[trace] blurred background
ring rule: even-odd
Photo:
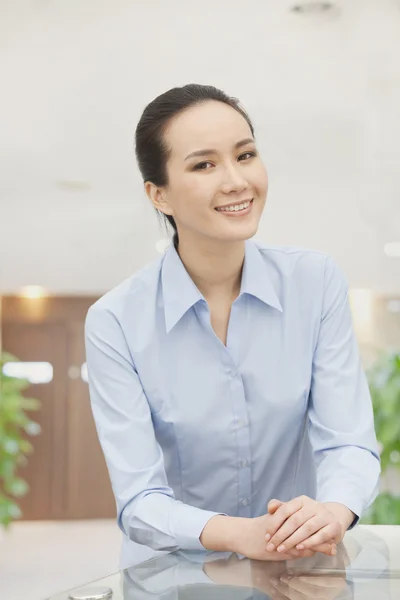
[[[254,122],[258,144],[269,173],[270,185],[267,205],[257,238],[271,244],[296,245],[329,252],[347,275],[355,328],[372,392],[383,470],[381,494],[363,521],[370,523],[400,523],[400,149],[400,68],[400,3],[396,0],[334,0],[330,2],[275,0],[204,0],[200,3],[180,0],[12,0],[0,0],[0,314],[0,578],[10,600],[40,598],[117,570],[120,535],[114,520],[115,506],[89,406],[83,333],[86,310],[98,297],[162,253],[170,241],[145,196],[133,152],[133,132],[143,109],[154,97],[172,87],[192,83],[212,84],[239,98]]]

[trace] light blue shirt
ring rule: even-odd
[[[323,253],[288,247],[268,247],[253,241],[247,242],[240,294],[232,305],[226,347],[212,330],[207,302],[191,279],[173,246],[165,255],[103,296],[89,310],[86,321],[86,349],[91,403],[101,445],[104,452],[116,500],[119,525],[124,534],[121,569],[146,558],[146,550],[203,550],[199,537],[209,519],[217,514],[252,518],[266,513],[270,498],[286,501],[303,493],[322,502],[341,502],[360,517],[377,495],[380,466],[371,401],[353,330],[345,278],[331,258]]]

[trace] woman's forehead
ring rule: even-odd
[[[252,137],[249,125],[243,116],[233,108],[221,102],[213,101],[194,106],[182,112],[173,119],[166,132],[166,140],[172,152],[181,155],[186,155],[196,150],[232,148],[238,141],[244,138]]]

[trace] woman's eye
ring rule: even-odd
[[[250,151],[240,155],[238,158],[239,161],[247,160],[255,156],[256,156],[256,152]],[[196,165],[193,170],[208,170],[208,165],[213,166],[209,161],[205,161]]]
[[[194,168],[194,170],[205,170],[207,167],[207,165],[211,165],[211,163],[209,162],[204,162],[197,164]]]
[[[256,156],[256,153],[254,152],[247,152],[239,156],[239,160],[247,160],[249,158]]]

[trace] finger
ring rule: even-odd
[[[277,551],[286,551],[294,547],[298,549],[302,549],[301,544],[329,524],[329,515],[314,515],[302,524],[300,523],[306,516],[301,509],[287,521],[270,541],[271,543],[280,542],[277,546]],[[319,543],[323,543],[329,539],[324,539]],[[294,532],[287,535],[286,534],[290,532]]]
[[[295,578],[300,581],[314,586],[317,580],[319,588],[334,588],[332,589],[338,588],[342,586],[342,582],[345,583],[345,579],[340,577],[334,576],[329,577],[327,576],[302,576]]]
[[[298,550],[296,549],[289,550],[283,554],[288,555],[292,555],[297,558],[297,557],[301,557],[308,556],[310,555],[304,553],[307,552],[312,551],[312,556],[318,553],[326,555],[330,557],[335,556],[337,552],[336,544],[333,542],[327,543],[316,546],[309,549]],[[300,554],[291,554],[297,552]],[[280,554],[282,553],[277,553]]]
[[[269,541],[268,547],[271,551],[275,549],[282,548],[280,552],[285,550],[281,545],[287,540],[300,528],[311,519],[314,518],[314,514],[310,512],[310,508],[306,509],[302,508],[288,518],[271,538]],[[315,533],[319,529],[310,529],[310,535],[298,538],[298,543],[306,539],[311,535]],[[321,523],[321,527],[326,524],[325,522]],[[268,533],[270,533],[270,528],[268,524]],[[297,544],[293,544],[289,547],[293,547]]]
[[[303,507],[303,500],[300,498],[296,498],[288,502],[284,503],[276,510],[275,514],[271,516],[270,524],[268,526],[268,531],[269,539],[273,537],[286,520]]]
[[[312,580],[307,582],[298,577],[294,576],[291,577],[283,574],[280,578],[280,581],[288,586],[288,588],[295,590],[300,593],[308,599],[310,598],[323,597],[323,591],[326,587],[320,585],[320,579],[316,577]]]
[[[290,600],[305,600],[304,595],[300,592],[290,587],[285,583],[281,581],[274,578],[270,582],[273,587],[274,591],[275,591],[282,595],[283,598]]]
[[[291,555],[295,558],[310,556],[314,556],[317,553],[323,554],[331,557],[336,555],[337,551],[337,546],[333,539],[330,541],[313,547],[309,549],[298,550],[295,548],[284,553],[285,554]],[[312,551],[312,555],[307,554],[303,554],[308,551]],[[300,553],[299,555],[293,553]]]
[[[291,561],[303,558],[314,556],[315,552],[311,550],[307,550],[299,551],[294,549],[288,553],[279,553],[275,552],[273,553],[266,552],[263,560],[274,562],[287,561]]]
[[[279,507],[284,503],[281,501],[273,499],[268,504],[267,509],[269,513],[270,514],[274,514]]]
[[[299,558],[310,557],[315,555],[316,551],[314,550],[304,550],[300,551],[295,549],[293,549],[284,554],[296,559]]]
[[[339,523],[331,523],[322,528],[317,532],[304,541],[297,545],[296,544],[296,548],[301,550],[306,548],[310,548],[324,543],[336,538],[340,529]]]
[[[320,544],[311,548],[309,548],[315,552],[316,552],[324,554],[328,556],[336,556],[337,552],[337,546],[335,542],[331,540],[330,542],[326,542],[322,544]],[[305,552],[305,548],[304,550],[301,550],[301,552]]]

